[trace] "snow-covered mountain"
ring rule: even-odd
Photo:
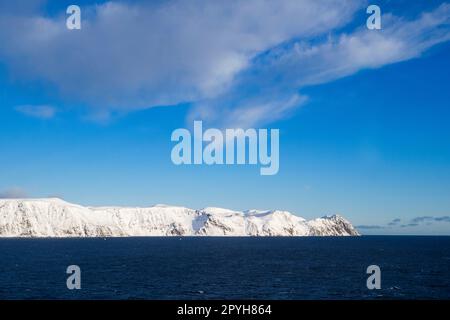
[[[69,203],[59,199],[0,199],[0,237],[94,237],[157,236],[340,236],[359,235],[350,223],[338,214],[309,221],[285,211],[260,211],[252,210],[241,212],[218,208],[208,208],[197,210],[181,207],[158,205],[146,208],[106,207],[86,207]]]

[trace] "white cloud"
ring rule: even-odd
[[[100,109],[124,109],[129,110],[213,98],[226,91],[233,85],[236,75],[250,67],[252,58],[272,47],[296,37],[308,38],[325,33],[348,22],[353,14],[361,4],[362,0],[342,2],[338,0],[283,0],[271,1],[249,0],[185,1],[173,0],[154,4],[109,2],[101,5],[82,8],[82,30],[70,31],[65,28],[65,16],[52,17],[4,14],[0,18],[0,58],[8,64],[15,76],[31,80],[40,80],[55,86],[64,98],[96,106]]]
[[[450,40],[450,4],[444,4],[431,12],[425,13],[416,19],[409,21],[389,15],[383,17],[384,30],[369,30],[364,26],[352,32],[334,37],[330,35],[321,42],[313,44],[307,41],[296,41],[274,48],[264,55],[255,59],[251,68],[241,73],[235,81],[235,88],[196,108],[190,116],[192,118],[201,118],[213,121],[234,118],[238,124],[241,117],[252,118],[256,121],[270,119],[275,120],[279,119],[286,109],[286,102],[289,97],[294,96],[306,86],[325,83],[354,74],[361,70],[378,68],[390,64],[418,57],[432,46]],[[222,112],[234,104],[235,108],[226,116]],[[265,100],[271,103],[260,103]]]
[[[42,81],[54,85],[66,101],[80,102],[96,109],[90,113],[107,119],[110,112],[123,112],[163,105],[174,105],[185,102],[192,102],[194,107],[189,117],[241,125],[255,125],[280,119],[305,102],[305,98],[297,92],[306,86],[320,84],[351,75],[363,69],[374,68],[418,57],[429,48],[450,39],[450,4],[445,4],[411,21],[385,14],[383,18],[383,30],[367,30],[364,26],[342,34],[339,28],[348,24],[359,9],[365,15],[366,0],[341,1],[337,0],[279,0],[275,1],[245,0],[189,1],[174,0],[148,4],[138,2],[133,5],[117,2],[82,8],[83,16],[82,30],[72,31],[65,29],[65,16],[51,17],[0,13],[0,59],[8,65],[17,78]]]
[[[240,101],[237,107],[227,107],[226,102],[222,101],[208,101],[203,104],[198,105],[192,109],[188,118],[190,123],[194,120],[201,119],[205,121],[209,121],[224,128],[230,127],[249,128],[255,127],[267,124],[286,117],[290,115],[293,111],[302,106],[308,101],[308,97],[294,93],[290,95],[276,95],[272,98],[270,94],[253,97],[245,101]],[[224,97],[225,101],[230,101],[230,98]]]
[[[15,110],[27,116],[33,117],[41,119],[50,119],[54,117],[57,111],[54,107],[47,105],[21,105],[15,107]]]
[[[363,69],[376,68],[389,64],[407,60],[418,57],[425,51],[435,45],[450,40],[450,4],[444,4],[431,12],[425,13],[415,20],[406,21],[398,17],[387,15],[383,17],[383,26],[386,26],[381,30],[369,30],[363,27],[349,34],[343,34],[337,37],[329,37],[326,41],[312,46],[306,42],[296,42],[287,48],[275,49],[257,65],[259,69],[255,77],[261,79],[267,79],[271,81],[275,78],[298,88],[308,85],[313,85],[327,82],[353,74]],[[260,81],[255,79],[249,79],[246,81]]]

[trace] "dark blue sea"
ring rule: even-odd
[[[298,238],[231,238],[211,237],[161,238],[53,239],[0,239],[0,299],[7,299],[450,299],[450,237],[364,236],[347,238],[318,238],[314,237]],[[68,290],[66,286],[66,268],[70,265],[78,265],[81,269],[81,290]],[[381,270],[381,290],[368,290],[366,268],[370,265],[378,265]]]

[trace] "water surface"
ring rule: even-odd
[[[365,236],[361,237],[310,237],[274,238],[238,237],[234,238],[210,237],[195,237],[175,238],[165,237],[86,239],[0,239],[0,298],[5,299],[408,299],[450,299],[450,237]],[[366,267],[373,264],[381,267],[382,290],[368,290],[366,286]],[[66,267],[73,264],[81,266],[81,290],[68,290],[66,286]]]

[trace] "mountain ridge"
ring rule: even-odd
[[[141,236],[358,236],[358,232],[349,221],[339,215],[326,216],[308,221],[287,211],[275,210],[256,210],[238,211],[222,208],[209,207],[201,209],[191,209],[186,207],[165,205],[156,205],[149,207],[116,207],[112,206],[92,207],[87,207],[72,203],[56,198],[44,198],[42,199],[0,199],[0,237],[118,237]]]

